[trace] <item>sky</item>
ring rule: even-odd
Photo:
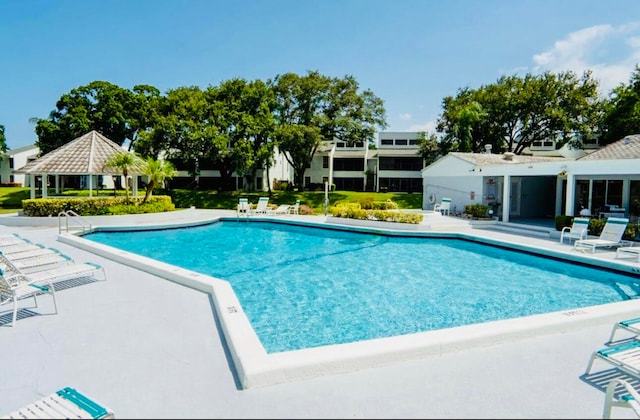
[[[330,77],[354,76],[361,91],[370,90],[385,103],[387,126],[382,131],[435,131],[435,124],[442,111],[442,100],[466,87],[476,89],[495,82],[502,76],[572,71],[578,75],[589,69],[600,84],[601,95],[607,96],[615,86],[628,83],[640,59],[640,0],[179,0],[0,0],[0,125],[4,125],[8,148],[13,149],[36,142],[34,119],[47,119],[62,95],[94,81],[106,81],[128,89],[138,84],[149,84],[164,92],[178,87],[215,85],[234,78],[265,81],[289,72],[304,75],[313,70]]]

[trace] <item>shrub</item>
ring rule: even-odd
[[[424,215],[420,213],[409,213],[397,211],[397,208],[389,210],[385,209],[365,209],[361,207],[360,203],[342,203],[331,207],[329,209],[330,214],[335,217],[350,218],[364,220],[373,220],[417,224],[422,222]]]
[[[60,213],[70,210],[82,216],[117,214],[130,214],[124,211],[128,208],[130,213],[145,213],[169,211],[176,210],[169,196],[157,195],[149,197],[146,203],[142,204],[143,198],[139,197],[97,197],[65,198],[50,198],[28,199],[22,201],[23,213],[26,216],[37,217],[56,216]]]
[[[478,218],[482,218],[487,217],[489,207],[488,205],[476,204],[467,204],[469,205],[465,205],[465,212],[473,217]]]

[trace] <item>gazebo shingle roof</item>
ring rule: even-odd
[[[82,136],[75,139],[16,170],[15,173],[34,174],[55,174],[76,175],[97,174],[114,175],[121,174],[117,168],[105,167],[105,163],[114,155],[126,151],[122,147],[98,132],[94,130]]]

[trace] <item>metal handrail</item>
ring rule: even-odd
[[[69,233],[69,220],[71,216],[73,221],[77,223],[80,228],[81,228],[83,233],[87,231],[92,229],[91,223],[82,217],[72,210],[69,210],[58,213],[59,225],[59,233],[63,233],[62,222],[62,218],[65,217],[65,227],[64,231]]]

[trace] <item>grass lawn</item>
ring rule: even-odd
[[[154,194],[166,194],[171,196],[176,208],[188,208],[192,206],[203,209],[235,209],[241,196],[248,198],[250,203],[257,203],[259,196],[269,196],[268,192],[247,192],[243,191],[223,192],[204,190],[192,190],[177,189],[166,192],[155,191]],[[329,204],[333,205],[343,202],[358,202],[362,200],[370,200],[383,201],[389,199],[397,203],[400,209],[422,209],[422,194],[410,193],[385,193],[342,191],[334,191],[329,193]],[[312,209],[314,214],[321,214],[325,193],[321,191],[306,191],[302,192],[290,191],[272,191],[269,201],[270,204],[294,204],[296,200],[300,200],[301,204],[308,206]],[[0,187],[0,213],[11,213],[22,209],[22,200],[30,198],[30,189],[25,187]],[[88,196],[88,190],[65,190],[62,195],[67,196]],[[113,196],[113,190],[93,190],[93,196]],[[125,190],[118,190],[117,194],[121,196],[125,195]],[[139,191],[140,196],[145,193]]]

